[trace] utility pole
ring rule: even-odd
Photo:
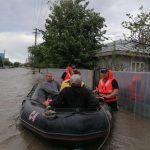
[[[44,31],[37,28],[34,28],[36,29],[32,29],[36,31],[32,32],[35,34],[35,47],[37,44],[37,34],[38,34],[42,33],[43,35]]]
[[[34,45],[36,48],[37,44],[37,34],[41,34],[38,32],[42,32],[43,34],[44,31],[37,28],[33,29],[35,31],[33,32],[35,35],[35,41]],[[34,62],[34,58],[33,60],[33,74],[35,74],[35,71],[34,64],[35,66]],[[39,71],[40,73],[40,68]]]
[[[4,57],[5,59],[5,54],[6,52],[4,48],[4,50]]]
[[[38,31],[37,33],[38,29],[36,28],[32,30],[34,30],[33,34],[34,32],[35,36],[35,41],[34,45],[36,48],[37,42],[37,37]],[[35,68],[34,64],[35,66],[34,57],[32,62],[33,64],[32,63],[33,67],[33,72],[31,73],[35,74]]]
[[[35,47],[37,44],[37,35],[38,33],[39,35],[38,30],[36,27],[35,29],[32,29],[36,31],[32,32],[35,34]]]

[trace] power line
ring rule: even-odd
[[[43,22],[43,18],[42,13],[43,15],[42,11],[44,10],[44,0],[41,0],[40,8],[39,13],[39,17],[38,24],[41,29]]]

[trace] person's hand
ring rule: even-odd
[[[96,87],[95,91],[94,89],[93,92],[94,93],[98,94],[99,92],[98,88]]]
[[[48,106],[49,106],[52,101],[49,97],[48,99],[43,102],[43,105]]]
[[[48,106],[49,106],[49,102],[47,100],[43,102],[43,105]]]
[[[106,99],[108,98],[108,96],[104,94],[100,94],[100,96]]]
[[[104,101],[104,98],[100,96],[97,96],[96,99],[100,102]]]
[[[91,92],[96,93],[96,89]]]

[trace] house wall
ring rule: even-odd
[[[150,59],[146,58],[139,57],[135,57],[120,55],[115,56],[115,58],[113,62],[112,61],[112,55],[108,56],[101,56],[99,59],[98,67],[99,66],[106,66],[112,68],[114,70],[123,71],[140,72],[144,72],[142,71],[146,72],[150,71]]]
[[[126,56],[121,56],[119,55],[115,57],[116,58],[112,60],[112,56],[103,56],[99,58],[99,61],[98,66],[102,67],[103,66],[107,66],[109,68],[113,68],[111,69],[115,70],[130,71],[130,64],[131,60],[130,57]]]
[[[122,72],[123,71],[131,71],[130,64],[131,60],[130,57],[126,56],[118,56],[118,63],[122,64],[123,68]]]
[[[146,58],[144,58],[138,57],[140,58],[135,57],[131,57],[131,71],[136,72],[146,72],[150,71],[150,65],[149,67],[150,64],[150,60]]]
[[[140,58],[136,57],[124,56],[119,56],[119,61],[122,65],[123,64],[124,69],[123,70],[123,71],[138,72],[143,72],[150,71],[148,61],[148,59],[144,59],[139,57]]]

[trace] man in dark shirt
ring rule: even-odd
[[[51,106],[54,108],[97,108],[99,107],[99,103],[98,101],[90,91],[90,90],[84,87],[81,87],[81,81],[82,83],[81,76],[77,74],[71,76],[70,81],[71,87],[67,87],[61,91],[56,99],[52,101]]]
[[[93,91],[98,93],[100,97],[103,97],[105,102],[112,108],[112,110],[116,111],[118,110],[117,106],[117,102],[118,98],[119,88],[117,80],[113,77],[112,72],[112,70],[108,70],[107,68],[102,68],[100,71],[101,78],[98,84],[98,87]]]
[[[118,83],[116,79],[113,79],[112,81],[112,85],[113,89],[119,89],[119,87]]]

